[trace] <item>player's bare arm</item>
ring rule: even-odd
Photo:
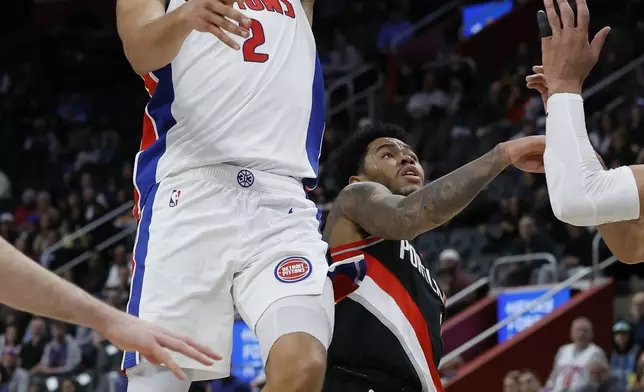
[[[525,170],[539,172],[541,168],[541,156],[545,147],[545,140],[540,137],[529,137],[500,144],[483,156],[427,185],[415,192],[407,196],[394,195],[386,186],[373,182],[357,182],[348,186],[340,193],[331,213],[328,227],[333,226],[333,220],[343,217],[354,223],[371,235],[393,240],[412,239],[418,235],[444,224],[460,212],[497,176],[507,167],[513,163]]]
[[[567,1],[560,1],[561,25],[551,0],[544,2],[547,13],[539,15],[544,65],[532,68],[535,74],[527,77],[527,86],[540,92],[548,109],[547,134],[547,151],[544,157],[551,203],[555,214],[559,219],[573,225],[582,226],[596,226],[613,254],[623,262],[636,263],[644,260],[644,222],[641,215],[640,207],[644,201],[644,166],[638,165],[607,170],[593,149],[586,132],[583,105],[580,93],[585,79],[597,61],[610,28],[603,28],[590,43],[588,37],[589,10],[584,0],[577,0],[578,17],[577,21],[578,27],[574,28],[574,14]],[[580,154],[569,154],[577,150]]]
[[[117,13],[117,28],[123,44],[125,53],[134,70],[141,75],[160,69],[171,62],[177,55],[186,37],[194,30],[211,33],[232,48],[238,50],[239,46],[226,32],[245,38],[249,36],[246,27],[250,25],[250,20],[231,6],[236,2],[232,0],[192,0],[172,11],[166,14],[164,0],[118,0],[116,9]]]
[[[302,0],[302,5],[304,9],[310,25],[312,26],[313,22],[313,16],[315,0]]]
[[[170,357],[164,348],[179,352],[207,365],[211,364],[213,359],[221,358],[209,349],[190,340],[128,315],[99,301],[84,291],[47,270],[22,254],[0,237],[0,302],[14,308],[39,315],[89,327],[98,331],[120,348],[126,350],[138,350],[154,364],[164,363],[179,377],[184,377],[183,373]]]

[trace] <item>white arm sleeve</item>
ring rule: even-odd
[[[544,161],[548,190],[551,204],[555,217],[567,223],[578,226],[594,226],[607,223],[637,219],[640,215],[640,205],[637,185],[632,171],[628,166],[610,170],[604,170],[589,140],[585,125],[585,119],[582,96],[575,94],[553,94],[548,101],[548,115],[546,125],[546,151],[544,155]]]

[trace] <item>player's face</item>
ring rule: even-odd
[[[409,146],[397,139],[391,138],[379,138],[370,143],[365,157],[364,168],[365,174],[373,181],[380,183],[389,188],[392,193],[405,196],[410,194],[418,190],[423,186],[424,180],[424,173],[423,169],[419,163],[416,155]]]

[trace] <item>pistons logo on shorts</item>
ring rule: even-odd
[[[290,257],[280,262],[275,269],[275,278],[279,281],[285,283],[294,283],[302,281],[309,277],[312,272],[312,266],[309,260],[301,257]]]

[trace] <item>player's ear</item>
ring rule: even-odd
[[[365,181],[364,180],[361,176],[351,176],[349,180],[349,184],[353,184],[353,183]]]

